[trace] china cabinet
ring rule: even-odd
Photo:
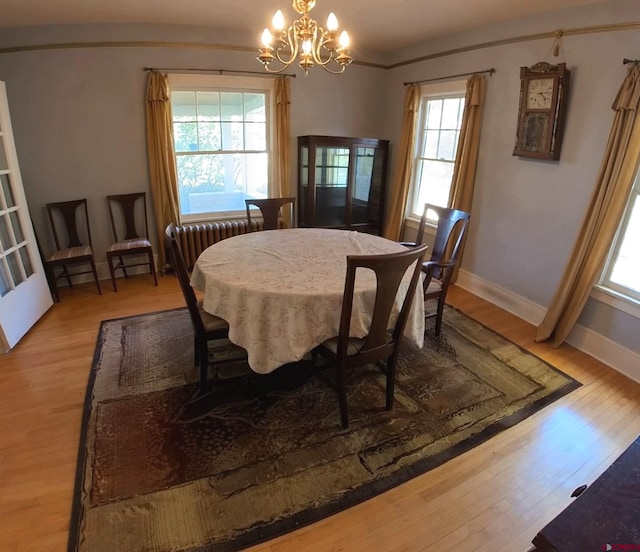
[[[389,144],[386,140],[324,136],[299,136],[298,141],[298,227],[322,227],[358,230],[379,235],[382,230]]]

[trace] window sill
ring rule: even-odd
[[[637,318],[640,319],[640,302],[627,296],[617,293],[614,291],[600,285],[595,285],[589,295],[594,299]]]

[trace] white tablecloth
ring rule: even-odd
[[[287,363],[299,360],[320,343],[338,334],[345,280],[347,255],[383,254],[406,250],[401,244],[373,235],[349,231],[307,228],[254,232],[222,240],[205,250],[196,262],[191,279],[191,286],[204,292],[204,310],[226,320],[230,325],[229,339],[248,351],[248,363],[256,373],[268,373]],[[351,329],[351,337],[363,337],[368,333],[375,290],[375,275],[368,269],[358,269]],[[424,306],[421,294],[416,293],[404,336],[419,347],[423,347],[424,327]]]

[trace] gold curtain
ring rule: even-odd
[[[477,74],[468,78],[465,99],[465,104],[454,168],[448,203],[449,207],[467,212],[471,212],[480,141],[483,111],[486,94],[487,78],[483,75]],[[451,279],[451,284],[456,281],[461,259],[463,255],[466,242],[466,234],[459,253],[458,262]]]
[[[277,155],[276,167],[277,189],[279,197],[288,197],[292,196],[290,172],[290,88],[289,78],[281,77],[276,80],[275,95],[275,148]],[[284,213],[284,221],[293,220],[289,213]],[[291,206],[286,206],[285,209],[291,209]]]
[[[171,222],[180,223],[177,183],[177,172],[174,153],[171,106],[169,89],[167,76],[157,71],[151,71],[148,80],[146,103],[147,149],[151,189],[155,214],[158,248],[159,265],[161,269],[166,265],[164,242],[165,228]]]
[[[415,138],[415,127],[420,101],[420,86],[415,84],[407,87],[405,98],[403,123],[395,174],[395,179],[391,188],[391,205],[385,226],[384,237],[396,241],[400,239],[402,233],[411,178]]]
[[[537,329],[536,342],[550,339],[553,346],[558,346],[564,341],[574,325],[588,299],[591,290],[600,274],[630,194],[640,159],[640,118],[637,113],[640,106],[640,67],[633,65],[623,83],[612,106],[615,112],[614,120],[591,200],[565,271],[544,319]]]

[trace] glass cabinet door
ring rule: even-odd
[[[349,148],[322,146],[317,146],[315,152],[315,224],[321,226],[343,226],[346,222],[346,213],[348,193],[349,169]]]
[[[303,144],[299,149],[299,186],[298,201],[299,221],[302,226],[309,226],[313,225],[313,219],[312,214],[309,209],[310,200],[309,199],[309,147]]]
[[[389,144],[387,140],[330,136],[310,136],[298,136],[298,225],[305,227],[317,227],[347,229],[364,232],[377,233],[382,232],[387,164]]]

